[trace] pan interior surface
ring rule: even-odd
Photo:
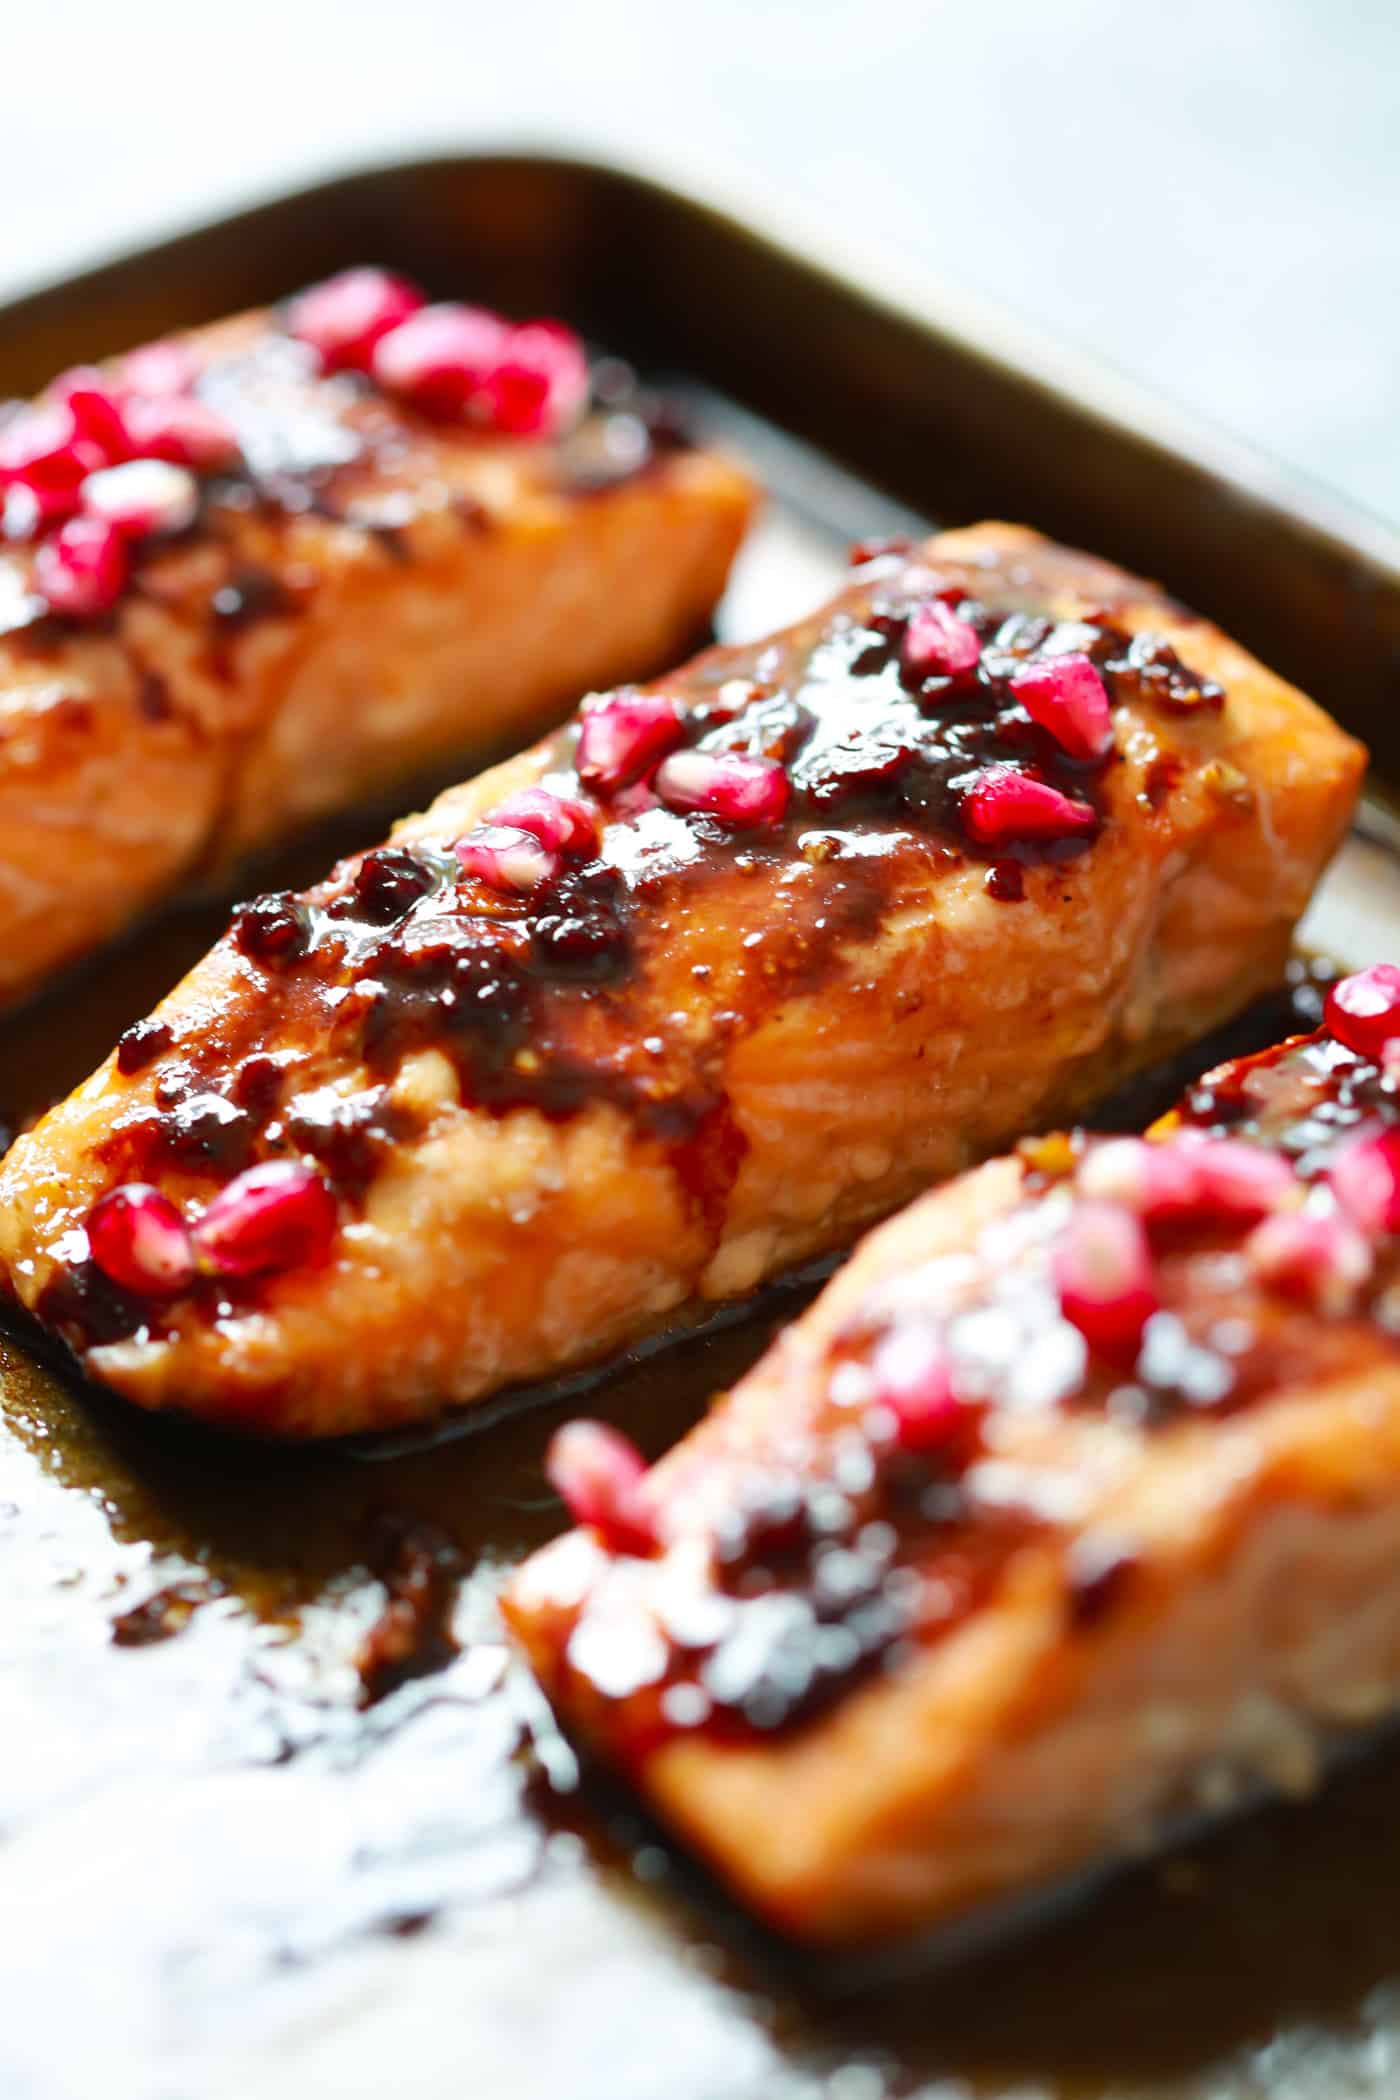
[[[0,2082],[6,2100],[394,2094],[416,2100],[463,2092],[537,2100],[877,2100],[1313,2100],[1400,2087],[1400,1764],[1384,1755],[1346,1770],[1318,1802],[1270,1810],[1123,1877],[1049,1928],[993,1946],[958,1970],[887,1976],[857,1989],[774,1948],[730,1912],[623,1802],[588,1784],[505,1645],[494,1601],[503,1573],[562,1523],[540,1474],[543,1446],[568,1405],[538,1406],[422,1448],[284,1451],[227,1442],[76,1389],[16,1331],[0,1335],[0,1698],[9,1721],[0,1768],[7,1935]],[[705,376],[677,381],[700,427],[747,450],[775,493],[723,607],[723,638],[749,636],[807,608],[836,580],[847,538],[918,528],[922,519],[860,476],[858,420],[840,467]],[[0,1029],[0,1113],[16,1122],[77,1080],[219,931],[225,903],[178,910]],[[747,1367],[812,1286],[794,1282],[747,1318],[618,1368],[587,1402],[656,1454]],[[1375,800],[1321,893],[1306,934],[1350,965],[1384,953],[1400,920],[1400,857],[1388,804]],[[1196,1068],[1308,1022],[1314,983],[1298,980],[1196,1060]],[[376,832],[362,817],[267,867],[267,883],[299,882]],[[623,352],[648,352],[607,283],[577,295]],[[1178,1066],[1114,1106],[1121,1128],[1146,1121],[1189,1076]],[[513,289],[461,279],[457,290],[504,298]],[[966,515],[971,490],[959,485],[942,515]],[[316,274],[309,236],[288,270]],[[939,510],[937,459],[928,460],[929,511]]]

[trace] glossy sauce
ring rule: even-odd
[[[498,1114],[523,1106],[562,1120],[599,1101],[621,1109],[644,1137],[665,1147],[693,1205],[717,1230],[744,1145],[728,1109],[722,1073],[731,1044],[795,994],[812,989],[933,873],[975,858],[1016,873],[1085,852],[1086,836],[978,847],[962,823],[963,794],[990,763],[1029,771],[1101,818],[1101,782],[1117,756],[1079,762],[1024,712],[1009,683],[1024,663],[1079,650],[1096,662],[1113,698],[1178,711],[1219,708],[1222,696],[1153,635],[1127,636],[1108,619],[1057,622],[1025,608],[1002,583],[978,581],[986,599],[896,553],[873,562],[835,605],[778,639],[709,653],[663,687],[685,703],[682,738],[690,749],[782,764],[791,788],[785,817],[752,830],[664,807],[644,781],[599,796],[602,837],[596,856],[564,861],[542,889],[516,896],[464,873],[449,841],[378,848],[343,865],[306,897],[277,892],[238,909],[229,937],[255,982],[218,1020],[156,1050],[143,1023],[118,1046],[119,1068],[149,1071],[153,1100],[113,1119],[101,1153],[116,1182],[152,1182],[177,1169],[225,1182],[258,1159],[293,1150],[317,1159],[344,1204],[356,1204],[392,1147],[417,1135],[415,1117],[389,1097],[404,1056],[429,1047],[450,1059],[464,1104]],[[161,1308],[129,1297],[79,1257],[47,1287],[40,1315],[77,1344],[160,1328]],[[913,676],[900,653],[911,612],[935,591],[978,634],[977,667],[958,676]],[[587,795],[574,768],[577,724],[551,746],[543,784],[565,796]],[[736,885],[733,928],[715,948],[714,920],[699,908],[717,884]],[[260,1284],[196,1284],[213,1308],[258,1302]],[[369,1081],[346,1099],[313,1082],[358,1067]],[[664,984],[677,1010],[657,1033]]]
[[[413,559],[407,532],[422,499],[424,442],[442,434],[458,444],[471,439],[471,429],[434,423],[386,397],[361,373],[321,373],[315,354],[284,331],[283,316],[274,311],[260,331],[240,347],[207,349],[191,397],[219,415],[237,440],[238,459],[228,467],[197,472],[199,507],[193,522],[176,532],[131,541],[129,591],[165,599],[185,553],[223,544],[240,517],[252,511],[273,521],[312,515],[372,536],[395,560]],[[629,365],[608,357],[595,361],[590,402],[577,426],[558,439],[530,445],[542,483],[580,501],[633,479],[693,442],[681,416],[668,402],[642,386]],[[208,663],[216,675],[231,676],[230,644],[247,629],[265,620],[296,617],[300,595],[258,564],[237,563],[207,595]],[[115,613],[57,617],[28,589],[19,566],[0,562],[0,632],[40,660],[65,646],[75,629],[111,632]],[[475,530],[490,521],[482,506],[463,496],[455,502],[464,529]]]
[[[672,1461],[659,1511],[660,1558],[613,1557],[591,1568],[551,1634],[569,1677],[608,1709],[609,1747],[624,1763],[643,1759],[669,1735],[696,1729],[722,1736],[768,1734],[802,1723],[875,1670],[898,1667],[908,1644],[940,1639],[994,1591],[1011,1554],[1033,1536],[1065,1539],[1067,1633],[1096,1628],[1132,1588],[1134,1558],[1110,1540],[1066,1531],[1055,1480],[1008,1492],[995,1423],[1031,1412],[1102,1413],[1128,1432],[1150,1438],[1183,1421],[1238,1411],[1287,1387],[1347,1377],[1400,1354],[1400,1265],[1394,1241],[1381,1241],[1370,1280],[1345,1309],[1327,1313],[1256,1281],[1241,1250],[1253,1224],[1196,1215],[1152,1226],[1158,1307],[1127,1360],[1092,1347],[1062,1311],[1049,1264],[1076,1202],[1073,1174],[1100,1139],[1026,1141],[1021,1202],[984,1229],[974,1247],[885,1278],[832,1344],[807,1395],[802,1372],[790,1405],[743,1457]],[[1339,1145],[1360,1127],[1400,1125],[1400,1091],[1380,1067],[1321,1032],[1216,1070],[1187,1093],[1180,1121],[1213,1137],[1230,1136],[1285,1156],[1306,1188],[1323,1182]],[[960,1430],[932,1457],[903,1449],[877,1373],[882,1350],[918,1348],[928,1336],[947,1354],[963,1412]]]

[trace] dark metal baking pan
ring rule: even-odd
[[[887,2095],[1209,2100],[1393,2089],[1400,2058],[1400,1774],[1384,1759],[1347,1774],[1312,1807],[1270,1813],[1112,1887],[1091,1907],[944,1980],[921,1975],[848,1999],[835,1976],[786,1962],[717,1908],[652,1832],[573,1784],[573,1760],[504,1650],[492,1603],[501,1568],[557,1527],[539,1459],[558,1410],[501,1419],[487,1434],[389,1457],[254,1449],[156,1423],[67,1385],[12,1340],[0,1337],[0,1863],[7,1929],[0,1995],[0,2095],[11,2100],[280,2100],[280,2095],[529,2096],[529,2100],[878,2100]],[[688,393],[699,421],[747,449],[775,496],[724,609],[725,631],[752,630],[813,601],[836,571],[845,539],[911,522],[1010,513],[1156,574],[1313,690],[1377,749],[1379,787],[1399,775],[1400,562],[1385,533],[1207,437],[1174,434],[1160,409],[1002,328],[951,326],[642,177],[557,159],[474,157],[358,174],[104,267],[11,306],[0,329],[0,389],[30,387],[63,364],[284,292],[347,261],[371,257],[511,310],[560,312]],[[217,929],[217,910],[180,910],[0,1031],[0,1106],[20,1114],[79,1076]],[[743,1321],[617,1371],[591,1400],[654,1452],[674,1437],[801,1300],[797,1285]],[[1326,891],[1314,932],[1351,962],[1400,924],[1393,822],[1378,799]],[[416,1557],[431,1564],[444,1613],[421,1674],[367,1706],[355,1664],[392,1583]],[[1250,1025],[1280,1027],[1287,1000]]]

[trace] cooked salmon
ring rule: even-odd
[[[1400,970],[1381,968],[1334,991],[1326,1030],[1211,1074],[1147,1140],[1039,1139],[927,1196],[869,1236],[825,1292],[693,1433],[651,1471],[600,1425],[575,1424],[555,1442],[552,1470],[584,1524],[539,1552],[513,1580],[506,1612],[560,1713],[749,1906],[784,1933],[835,1947],[871,1946],[923,1930],[953,1932],[1157,1842],[1184,1818],[1319,1782],[1329,1747],[1400,1703],[1400,1003]]]
[[[140,1405],[297,1437],[391,1427],[598,1360],[852,1239],[861,1227],[1028,1128],[1064,1117],[1276,980],[1294,922],[1348,819],[1363,754],[1308,701],[1152,587],[1012,526],[988,525],[860,556],[846,589],[804,622],[752,645],[709,652],[670,678],[596,698],[555,738],[442,798],[306,896],[276,895],[243,907],[228,934],[92,1078],[16,1143],[0,1175],[0,1252],[18,1296],[75,1349],[88,1371]]]
[[[58,383],[58,393],[0,424],[0,499],[23,537],[0,540],[0,1003],[14,1001],[180,888],[227,884],[232,868],[330,811],[389,799],[398,785],[523,746],[592,686],[660,670],[701,639],[754,503],[755,489],[739,465],[684,441],[612,364],[603,368],[602,395],[553,426],[519,434],[424,410],[343,365],[324,371],[312,345],[288,332],[291,310],[242,316]],[[157,447],[154,477],[127,456]],[[65,525],[45,521],[83,502],[91,508]]]

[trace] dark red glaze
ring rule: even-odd
[[[151,1018],[132,1024],[119,1039],[115,1053],[118,1070],[127,1077],[143,1069],[171,1046],[173,1034],[167,1023]]]
[[[698,1729],[730,1740],[774,1733],[808,1722],[913,1642],[933,1640],[963,1622],[989,1594],[1008,1553],[1037,1529],[1033,1512],[1009,1506],[978,1512],[968,1490],[979,1450],[969,1415],[958,1438],[941,1437],[920,1450],[904,1449],[872,1392],[860,1405],[849,1396],[839,1428],[783,1466],[756,1461],[737,1481],[706,1533],[708,1570],[700,1580],[675,1579],[668,1561],[632,1558],[622,1545],[566,1640],[565,1670],[615,1707],[612,1747],[623,1762],[639,1759],[676,1734]],[[925,1583],[920,1569],[932,1559],[937,1579]],[[666,1503],[658,1516],[666,1540]]]
[[[988,894],[996,901],[1004,903],[1017,903],[1023,900],[1025,893],[1025,881],[1024,870],[1020,863],[1009,860],[995,862],[988,868],[984,881],[984,886]]]
[[[130,353],[109,371],[79,366],[61,375],[37,404],[0,405],[0,518],[5,539],[33,550],[31,602],[6,632],[32,630],[42,646],[46,616],[87,620],[109,612],[163,540],[206,521],[217,544],[219,514],[259,507],[290,514],[315,511],[374,537],[399,559],[410,558],[397,529],[356,502],[381,465],[393,475],[424,412],[490,438],[550,439],[556,448],[547,469],[562,490],[581,498],[636,476],[690,438],[668,406],[643,390],[629,368],[607,359],[591,370],[579,337],[553,320],[516,325],[473,308],[426,306],[418,288],[383,271],[359,268],[313,287],[271,317],[266,332],[226,350],[167,340]],[[129,547],[119,580],[113,556],[95,583],[53,537],[82,512],[118,529]],[[221,630],[285,609],[233,579],[216,591],[210,617]]]
[[[979,852],[959,826],[964,784],[991,765],[1032,764],[1100,824],[1096,790],[1104,767],[1072,760],[1010,697],[1011,675],[1063,631],[1040,617],[971,600],[947,583],[938,599],[979,638],[975,673],[912,680],[903,643],[909,614],[930,598],[927,570],[855,584],[844,603],[782,638],[701,658],[674,693],[625,691],[598,704],[556,738],[539,784],[511,797],[463,837],[383,846],[344,864],[305,898],[277,892],[239,907],[228,936],[247,990],[213,1026],[156,1053],[150,1106],[120,1118],[104,1147],[114,1180],[151,1181],[174,1169],[220,1182],[277,1161],[315,1159],[337,1201],[356,1204],[393,1144],[415,1136],[415,1113],[391,1092],[404,1058],[430,1048],[450,1063],[461,1102],[496,1115],[528,1107],[556,1120],[608,1103],[668,1153],[687,1206],[705,1231],[717,1232],[745,1144],[727,1106],[725,1075],[731,1044],[788,998],[812,991],[937,871]],[[734,882],[740,911],[746,876],[783,907],[686,975],[681,998],[694,1002],[694,1029],[657,1016],[656,984],[684,966],[676,928],[707,921],[698,906],[714,881]],[[1025,839],[998,848],[995,866],[1020,878],[1085,848],[1087,839]],[[69,1334],[110,1333],[121,1309],[69,1291],[61,1312]],[[346,1096],[305,1075],[306,1046],[331,1067],[367,1067],[368,1083]],[[1075,643],[1111,659],[1127,647],[1123,636],[1073,627]],[[723,792],[679,792],[675,775],[705,780]],[[152,1308],[134,1305],[130,1325],[152,1324]],[[142,1040],[121,1053],[151,1063]]]
[[[652,1485],[663,1558],[630,1559],[625,1546],[585,1584],[583,1605],[562,1602],[558,1636],[564,1674],[602,1706],[609,1748],[626,1764],[686,1729],[742,1736],[795,1726],[913,1645],[937,1640],[989,1597],[1018,1547],[1065,1533],[1054,1492],[1039,1496],[1033,1470],[1010,1496],[996,1428],[1045,1411],[1102,1415],[1142,1437],[1393,1361],[1400,1346],[1400,1176],[1400,1095],[1381,1065],[1321,1032],[1213,1072],[1191,1092],[1175,1127],[1152,1142],[1066,1138],[1026,1142],[1020,1198],[962,1256],[884,1281],[807,1372],[798,1353],[791,1407],[755,1438],[675,1457]],[[1063,1553],[1065,1632],[1089,1639],[1132,1597],[1137,1561],[1130,1547],[1071,1522]],[[1339,1162],[1359,1157],[1385,1199],[1339,1201]]]

